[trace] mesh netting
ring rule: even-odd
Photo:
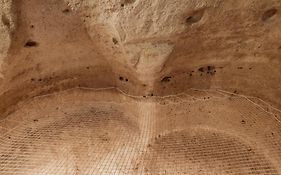
[[[37,98],[19,105],[18,110],[0,122],[0,174],[136,174],[281,174],[281,134],[280,111],[260,99],[217,90],[212,91],[190,90],[186,93],[163,97],[152,97],[148,98],[128,96],[109,89],[100,91],[77,89]]]

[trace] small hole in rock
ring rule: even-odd
[[[166,77],[162,78],[161,82],[169,82],[172,77],[170,76],[164,76]]]
[[[115,45],[118,44],[118,40],[116,38],[112,38],[112,40]]]
[[[38,45],[38,43],[34,41],[30,40],[29,40],[25,43],[24,47],[34,47]]]
[[[125,81],[128,82],[129,81],[126,77]]]
[[[10,22],[6,15],[4,14],[3,14],[1,19],[3,24],[8,27],[10,27]]]
[[[191,15],[186,18],[186,23],[190,25],[191,24],[193,24],[199,22],[202,18],[204,14],[204,10],[200,10],[196,11]]]
[[[201,66],[198,70],[198,71],[203,72],[204,72],[204,68],[202,67]]]
[[[122,1],[121,6],[122,7],[124,7],[126,3],[127,4],[131,4],[135,2],[135,0],[122,0],[121,3]]]
[[[34,25],[31,25],[30,28],[34,28]]]
[[[65,13],[69,13],[71,11],[69,9],[65,9],[61,12]]]
[[[124,78],[120,76],[119,79],[119,80],[123,81],[124,79]]]
[[[263,13],[262,18],[263,21],[266,21],[271,18],[275,15],[276,15],[277,11],[277,9],[276,8],[272,8],[268,10]]]
[[[210,71],[214,70],[216,68],[213,66],[207,66],[207,69]]]

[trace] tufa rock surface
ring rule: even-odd
[[[129,94],[144,96],[151,94],[161,96],[180,93],[190,88],[201,89],[219,89],[257,97],[264,99],[277,107],[281,107],[281,11],[281,1],[277,0],[200,0],[196,1],[190,0],[115,0],[49,0],[0,0],[0,7],[0,106],[0,113],[8,113],[20,101],[36,96],[76,87],[102,88],[109,87],[116,87]]]

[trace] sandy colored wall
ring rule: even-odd
[[[0,13],[1,17],[0,28],[0,73],[0,113],[4,115],[13,111],[13,107],[20,101],[36,96],[74,87],[89,87],[94,88],[117,87],[129,94],[146,96],[150,94],[157,95],[166,95],[180,93],[190,88],[209,89],[221,89],[237,93],[259,97],[278,107],[281,107],[281,30],[281,20],[280,16],[281,2],[277,0],[248,0],[244,1],[230,0],[202,0],[198,1],[186,0],[162,1],[120,0],[115,1],[87,0],[82,1],[74,0],[67,0],[63,1],[55,0],[2,0]]]

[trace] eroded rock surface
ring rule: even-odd
[[[202,0],[198,1],[186,0],[163,0],[159,1],[123,0],[110,1],[94,0],[53,0],[49,1],[39,0],[1,0],[0,45],[0,85],[1,93],[0,112],[3,113],[20,101],[39,95],[47,94],[57,91],[77,87],[101,88],[108,87],[117,87],[126,93],[140,96],[155,95],[160,96],[181,93],[190,88],[207,89],[220,89],[261,98],[271,103],[277,107],[281,107],[281,63],[280,59],[281,53],[281,20],[280,16],[281,4],[280,0],[264,0],[260,1],[252,0],[241,1],[233,0]]]
[[[7,56],[8,52],[11,42],[11,33],[13,30],[15,26],[12,14],[11,3],[11,1],[7,0],[1,0],[0,3],[0,15],[1,19],[0,24],[0,64],[0,85],[3,78],[3,73],[1,68],[3,64],[4,60]]]

